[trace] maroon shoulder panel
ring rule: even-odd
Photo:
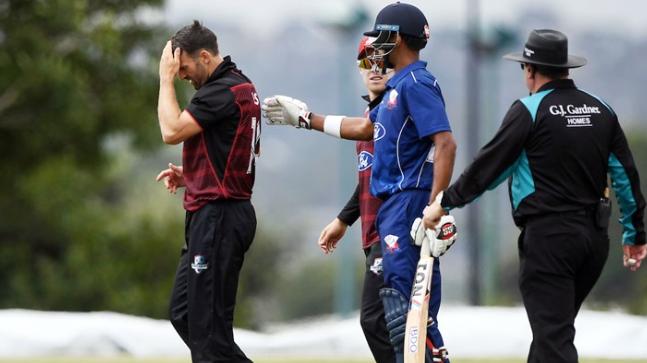
[[[255,177],[255,160],[260,154],[261,114],[260,103],[254,86],[250,83],[243,83],[231,88],[233,94],[240,111],[240,119],[233,144],[228,158],[224,176],[223,184],[229,199],[250,199]]]

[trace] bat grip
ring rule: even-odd
[[[430,247],[430,243],[428,238],[424,238],[421,245],[420,256],[423,257],[429,257],[431,254]]]

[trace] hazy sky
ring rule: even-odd
[[[330,0],[324,1],[299,0],[167,0],[165,18],[173,24],[186,22],[193,18],[204,20],[212,17],[223,22],[248,23],[250,31],[270,31],[282,23],[296,17],[300,19],[339,18],[354,4],[361,3],[371,12],[370,19],[384,6],[394,1],[386,0]],[[579,27],[600,28],[606,32],[615,32],[630,36],[644,36],[647,32],[647,1],[641,0],[480,0],[480,7],[484,23],[516,23],[519,14],[531,9],[543,9],[555,13],[566,27]],[[436,1],[432,0],[410,0],[409,2],[421,8],[428,18],[433,31],[433,27],[464,27],[467,0]]]

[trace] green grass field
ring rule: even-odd
[[[143,359],[127,358],[60,358],[0,359],[0,363],[190,363],[190,359]],[[291,358],[285,359],[274,358],[270,359],[256,359],[254,363],[352,363],[371,363],[371,360],[358,360],[348,359],[326,360],[301,359]],[[454,358],[451,363],[525,363],[524,359],[464,359]],[[631,360],[615,360],[593,359],[581,359],[580,363],[647,363],[647,359]]]

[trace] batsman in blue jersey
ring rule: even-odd
[[[394,76],[388,81],[382,102],[370,114],[369,118],[318,115],[309,111],[305,102],[286,96],[274,96],[264,100],[263,109],[269,124],[280,124],[321,131],[335,137],[353,140],[374,140],[375,150],[371,179],[371,193],[383,200],[376,223],[381,240],[383,255],[383,269],[386,288],[380,292],[385,308],[385,317],[398,363],[402,361],[406,316],[417,262],[420,255],[420,242],[411,237],[412,224],[439,192],[448,186],[453,169],[456,146],[445,109],[445,104],[438,81],[426,68],[426,63],[419,60],[419,51],[425,47],[429,36],[429,26],[423,13],[414,6],[399,2],[384,7],[377,16],[373,30],[363,34],[376,38],[368,55],[376,68],[396,70]],[[449,362],[437,318],[441,297],[441,279],[439,259],[435,259],[430,300],[426,362]],[[441,240],[433,238],[431,242],[432,256],[439,257],[453,243],[453,239]]]

